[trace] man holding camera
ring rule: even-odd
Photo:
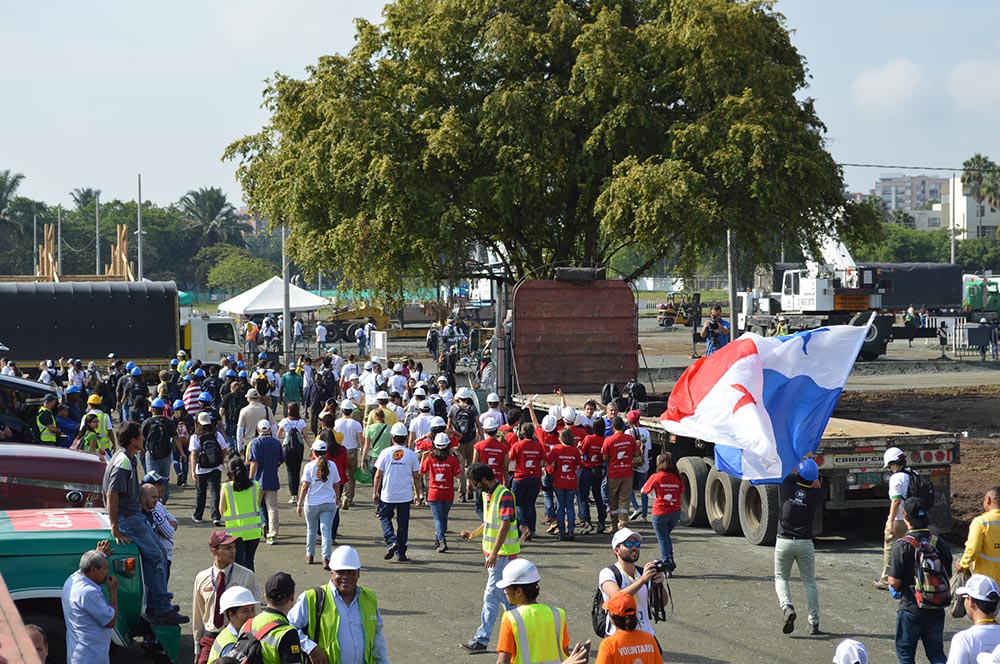
[[[617,559],[614,566],[602,569],[599,575],[599,584],[605,602],[620,591],[634,596],[637,608],[636,616],[639,629],[655,636],[649,613],[649,585],[663,583],[664,577],[655,560],[648,562],[640,569],[636,565],[639,558],[642,539],[641,535],[627,528],[621,528],[612,537],[612,547]],[[606,629],[609,636],[617,630],[609,618]]]
[[[730,323],[722,318],[722,311],[720,305],[716,304],[712,306],[710,317],[704,324],[699,335],[706,341],[706,356],[710,355],[724,346],[730,341]]]

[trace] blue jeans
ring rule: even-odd
[[[304,511],[307,524],[306,543],[306,554],[311,557],[315,555],[317,529],[321,530],[322,538],[322,558],[327,561],[331,559],[332,549],[332,540],[333,522],[337,511],[337,507],[335,502],[310,505],[307,500]]]
[[[446,532],[448,524],[448,515],[453,503],[446,501],[428,501],[430,507],[434,523],[435,535],[435,539],[443,543],[446,542]]]
[[[236,440],[237,426],[237,422],[229,423],[227,422],[225,425],[225,435],[229,443],[232,450],[237,449]]]
[[[141,513],[126,517],[120,517],[118,525],[122,533],[133,541],[139,550],[142,564],[144,582],[146,587],[148,600],[148,610],[154,613],[163,614],[172,612],[172,595],[167,592],[167,556],[151,525]]]
[[[240,565],[255,572],[255,554],[260,542],[260,538],[250,540],[242,539],[236,543],[236,555],[235,562]]]
[[[660,550],[661,560],[668,560],[673,558],[673,549],[671,537],[671,533],[679,521],[681,514],[681,509],[666,515],[652,515],[652,526],[658,541]]]
[[[512,491],[514,495],[518,522],[521,526],[525,526],[534,534],[537,517],[535,504],[540,488],[540,478],[529,478],[512,481]]]
[[[172,458],[170,454],[160,459],[154,459],[150,453],[146,451],[145,458],[145,465],[148,472],[156,471],[168,481],[164,483],[164,493],[160,503],[167,505],[170,493],[170,474],[172,462]]]
[[[411,503],[388,503],[380,502],[377,509],[377,513],[381,523],[384,541],[387,547],[395,544],[397,548],[395,554],[398,559],[405,554],[407,548],[409,520]],[[394,514],[397,520],[395,532],[394,532],[392,520]]]
[[[557,519],[558,531],[561,537],[563,534],[573,535],[575,526],[575,509],[574,500],[577,492],[573,489],[554,489],[554,493],[557,500]]]
[[[186,454],[179,454],[175,447],[173,454],[174,459],[173,464],[175,472],[178,482],[178,486],[186,485],[187,483],[189,473],[190,457]]]
[[[943,631],[945,620],[945,612],[941,610],[921,610],[914,612],[901,610],[897,611],[895,644],[899,664],[914,664],[918,639],[923,642],[925,655],[931,664],[946,664],[947,659],[944,652],[943,643]]]
[[[551,519],[556,519],[556,505],[555,494],[553,486],[553,477],[546,472],[543,476],[541,485],[544,498],[544,514]]]
[[[644,485],[648,475],[646,472],[633,471],[633,480],[640,490],[643,485]],[[640,492],[641,494],[641,517],[648,517],[648,495]],[[632,492],[630,498],[631,506],[633,510],[638,509],[640,504],[637,500],[634,492]]]
[[[600,483],[594,474],[593,470],[585,467],[580,472],[578,484],[578,491],[580,507],[580,511],[583,521],[591,523],[589,501],[591,494],[595,500],[598,516],[598,523],[600,527],[604,527],[606,523],[606,505],[600,490]]]
[[[497,582],[502,579],[503,570],[510,560],[507,556],[498,556],[495,566],[487,569],[488,575],[484,595],[480,626],[473,637],[480,644],[488,645],[491,637],[494,625],[501,612],[501,606],[506,610],[512,609],[505,596],[504,591],[496,587]]]

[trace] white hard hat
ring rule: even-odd
[[[229,609],[244,606],[257,605],[258,601],[251,590],[241,586],[231,586],[223,592],[220,598],[219,605],[220,610],[224,612]]]
[[[441,427],[445,427],[446,423],[444,419],[440,416],[436,416],[431,419],[430,426],[432,428]]]
[[[556,419],[560,419],[562,415],[562,408],[557,405],[551,405],[548,411],[549,415]]]
[[[348,374],[347,379],[349,381],[359,380],[358,375],[355,373],[352,373]]]
[[[562,408],[561,412],[561,416],[564,421],[568,424],[575,424],[577,414],[575,409],[571,406],[567,406]]]
[[[500,403],[500,398],[498,394],[492,392],[487,395],[486,402],[489,403]]]
[[[409,432],[406,425],[401,422],[397,422],[391,426],[391,436],[397,437],[400,436],[407,436]]]
[[[863,644],[853,639],[844,639],[837,647],[832,661],[836,664],[869,664],[867,652]],[[986,661],[994,661],[992,658]]]
[[[388,401],[390,397],[389,396],[387,392],[383,391],[379,391],[376,396],[376,400],[384,400]]]
[[[366,361],[363,366],[364,370],[372,370],[374,364],[370,361]]]
[[[338,547],[333,551],[329,563],[330,570],[361,570],[361,565],[360,558],[356,550],[352,547],[348,545],[343,545]]]
[[[206,411],[203,411],[198,414],[197,419],[197,423],[206,426],[212,424],[212,417],[210,413]]]
[[[446,376],[442,375],[437,378],[436,382],[441,383],[439,382],[443,382],[448,383],[448,379]]]
[[[428,383],[424,380],[418,380],[416,383],[416,388],[426,388]]]
[[[492,417],[486,417],[483,421],[482,426],[485,431],[496,431],[499,427],[499,422],[496,418]]]
[[[472,392],[468,387],[463,387],[459,388],[455,396],[460,399],[469,400],[473,398]]]
[[[540,581],[540,575],[535,564],[524,558],[517,558],[506,565],[503,571],[502,579],[496,583],[497,587],[502,589],[512,585],[521,585],[525,584],[536,583]]]
[[[906,458],[904,453],[899,447],[890,447],[885,452],[883,456],[884,468],[888,467],[890,463],[898,461],[902,457]]]
[[[979,321],[979,323],[986,323],[988,322],[986,318],[984,317],[982,317]]]
[[[553,432],[557,427],[558,420],[554,416],[550,415],[546,415],[541,422],[541,426],[543,430],[549,433]]]
[[[433,443],[433,447],[440,449],[444,449],[449,447],[451,442],[449,436],[445,433],[442,432],[437,434],[434,438]]]
[[[426,396],[426,391],[425,389],[421,387],[417,387],[414,391],[414,396]]]
[[[345,399],[340,403],[341,410],[346,411],[353,411],[356,407],[353,401],[349,399]]]

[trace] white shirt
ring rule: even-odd
[[[1000,624],[994,623],[982,623],[971,627],[955,634],[952,638],[948,654],[947,664],[976,664],[978,654],[992,652],[1000,643]]]
[[[346,390],[346,397],[358,406],[362,406],[366,404],[365,392],[352,386]]]
[[[331,357],[331,367],[338,376],[343,375],[342,369],[344,368],[345,362],[344,357],[339,356],[335,351]]]
[[[907,495],[910,478],[908,474],[904,472],[898,472],[891,475],[889,482],[889,488],[888,492],[890,500],[895,496],[900,496],[904,501]],[[896,521],[903,521],[903,509],[898,509],[896,516]]]
[[[374,373],[369,372],[360,382],[366,397],[366,404],[374,404],[376,400],[376,396],[378,391],[376,376]]]
[[[411,420],[409,427],[409,430],[413,435],[415,441],[430,432],[431,426],[432,415],[426,413],[422,413]]]
[[[359,373],[357,365],[352,363],[342,364],[341,371],[341,375],[345,377],[345,378],[353,374],[358,375]],[[332,365],[334,365],[336,360],[339,357],[335,355],[333,360],[331,362]],[[343,362],[343,358],[340,358],[342,362]]]
[[[317,324],[315,331],[317,341],[322,343],[326,343],[327,328],[321,324]]]
[[[479,421],[481,425],[485,424],[487,418],[490,417],[494,419],[498,425],[506,424],[507,421],[506,414],[497,408],[491,408],[479,415]]]
[[[303,432],[306,428],[307,424],[304,419],[293,420],[287,417],[281,420],[276,427],[282,431],[279,439],[283,440],[285,435],[294,428],[299,431],[304,445],[305,441],[305,436]]]
[[[331,503],[336,504],[336,485],[342,481],[335,463],[328,461],[327,466],[329,473],[326,482],[321,481],[318,476],[318,461],[314,459],[305,465],[300,481],[309,483],[306,496],[306,505],[311,506]]]
[[[436,396],[441,399],[445,400],[446,409],[450,409],[453,396],[453,392],[449,389],[445,389],[444,391],[439,392]]]
[[[71,385],[75,385],[83,389],[85,383],[86,373],[82,369],[78,371],[74,368],[70,368],[68,372],[68,380]]]
[[[46,385],[51,385],[53,382],[53,377],[47,369],[43,369],[39,376],[38,381]]]
[[[0,374],[8,376],[15,376],[15,372],[13,368],[9,366],[5,366],[0,370]]]
[[[381,485],[380,500],[384,503],[405,503],[410,502],[414,499],[413,486],[413,474],[420,472],[420,462],[415,452],[404,446],[394,444],[380,452],[374,467],[383,473]]]
[[[334,431],[342,433],[343,437],[342,445],[348,450],[358,449],[362,441],[363,429],[361,424],[352,418],[342,417],[336,420],[334,427]]]
[[[636,472],[644,473],[648,473],[649,469],[649,454],[652,448],[651,437],[649,431],[642,427],[637,427],[634,429],[638,434],[637,442],[641,441],[644,461],[641,466],[635,469]]]
[[[197,463],[197,459],[198,455],[195,455],[196,460],[195,469],[195,474],[207,474],[218,469],[221,472],[223,468],[223,464],[210,468],[201,468]],[[189,439],[189,452],[198,452],[201,446],[197,434],[192,434]],[[216,431],[216,439],[224,454],[228,448],[228,444],[221,432]]]
[[[637,608],[638,628],[655,635],[648,613],[648,585],[644,584],[634,596]],[[599,585],[602,589],[602,596],[605,601],[609,598],[603,589],[603,584],[607,581],[616,582],[613,571],[608,567],[604,567],[599,574]],[[619,565],[618,570],[622,578],[620,587],[624,588],[631,584],[641,576],[642,572],[641,568],[637,565],[635,576],[628,576]],[[609,636],[617,631],[609,617],[606,627],[606,632]]]
[[[294,336],[303,336],[303,326],[301,321],[295,320],[293,327],[293,332]]]
[[[407,381],[406,377],[401,374],[397,374],[394,373],[388,378],[387,382],[391,392],[396,392],[402,395],[406,390]]]

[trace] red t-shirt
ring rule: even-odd
[[[574,446],[561,444],[552,448],[546,457],[553,469],[553,485],[554,489],[576,490],[578,485],[576,472],[581,460],[580,451]]]
[[[433,448],[433,439],[436,435],[426,434],[415,441],[414,445],[416,452],[427,452]],[[459,446],[459,437],[449,436],[450,444],[449,449],[453,449]]]
[[[332,450],[328,449],[326,456],[327,460],[335,464],[339,474],[342,479],[340,484],[345,484],[348,480],[348,457],[346,449],[342,446],[338,446],[338,451],[335,456]]]
[[[602,466],[602,450],[605,437],[600,434],[590,434],[584,437],[579,446],[582,456],[582,466],[589,468],[596,468]]]
[[[518,438],[517,434],[509,424],[500,425],[500,430],[508,447],[512,447],[517,442]]]
[[[460,475],[461,469],[459,461],[454,455],[450,454],[445,459],[437,459],[429,454],[423,458],[421,466],[421,473],[428,475],[428,484],[427,501],[453,502],[455,494],[455,477]]]
[[[642,493],[654,493],[652,512],[654,516],[670,514],[681,509],[681,498],[684,488],[683,479],[677,475],[669,472],[655,472],[642,487]]]
[[[509,453],[510,459],[515,461],[514,480],[522,480],[528,478],[541,478],[545,455],[545,449],[541,443],[533,439],[523,439],[516,442],[511,448]]]
[[[545,446],[546,453],[554,446],[560,444],[558,433],[558,431],[552,432],[553,433],[545,432],[540,426],[535,429],[535,438]]]
[[[588,435],[586,430],[582,427],[576,426],[571,426],[570,430],[572,433],[574,441],[574,444],[578,447],[585,437]]]
[[[478,460],[488,465],[494,473],[495,478],[506,483],[505,479],[507,474],[506,469],[500,467],[504,456],[509,453],[509,447],[506,443],[491,437],[480,441],[475,444],[474,448],[478,453]]]
[[[636,444],[634,438],[628,434],[616,432],[604,440],[602,454],[608,455],[608,468],[607,477],[614,480],[633,476],[632,459],[636,452]]]

